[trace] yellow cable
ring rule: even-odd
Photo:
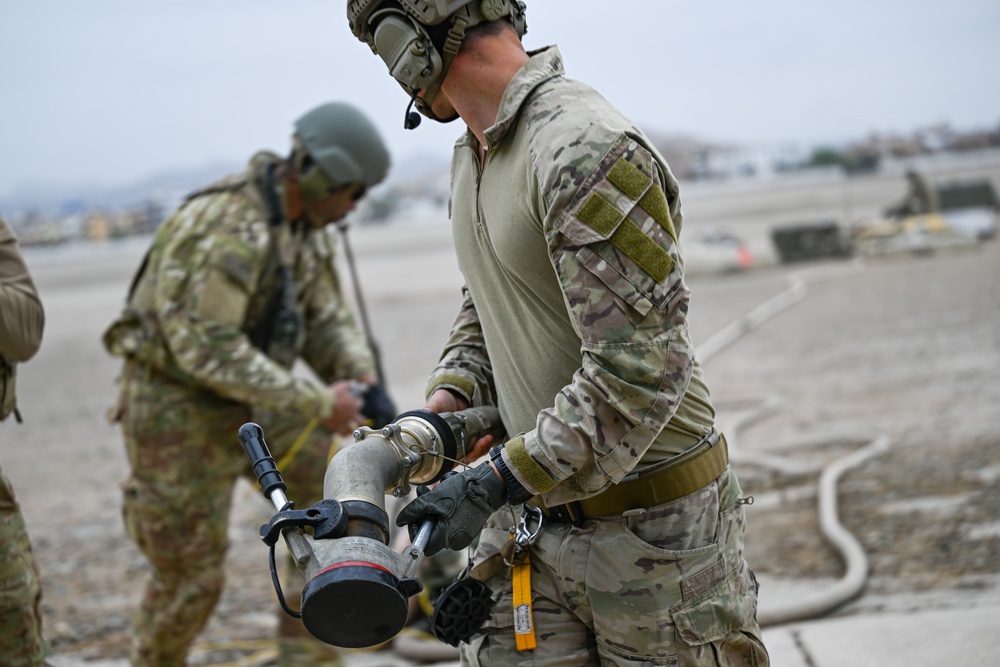
[[[319,424],[318,418],[312,418],[308,424],[304,427],[299,436],[293,444],[289,451],[281,458],[277,465],[279,471],[285,470],[287,466],[291,463],[308,438]]]
[[[274,639],[265,640],[229,640],[205,642],[192,647],[192,654],[199,651],[206,653],[227,650],[246,650],[253,652],[236,660],[224,663],[219,663],[214,667],[252,667],[266,664],[279,656],[279,650]]]

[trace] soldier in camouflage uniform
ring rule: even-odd
[[[0,468],[0,667],[34,667],[47,664],[44,659],[48,648],[43,636],[40,605],[42,588],[39,565],[34,555],[21,511],[9,481]],[[12,414],[20,422],[15,393],[15,364],[29,360],[36,354],[41,344],[44,325],[44,311],[14,234],[6,221],[0,215],[0,422]],[[12,434],[4,435],[5,444],[13,439]]]
[[[350,0],[347,13],[353,32],[379,54],[422,113],[441,122],[461,117],[468,128],[453,152],[450,212],[459,264],[465,279],[464,302],[427,389],[429,410],[444,411],[480,404],[497,404],[510,439],[491,450],[489,461],[447,479],[399,512],[397,523],[413,528],[429,518],[437,520],[426,551],[463,548],[480,533],[472,576],[485,580],[497,599],[481,635],[461,647],[464,664],[510,667],[531,664],[767,665],[756,617],[757,582],[743,557],[744,514],[739,483],[728,462],[725,440],[713,427],[715,413],[688,331],[689,294],[678,239],[683,220],[676,179],[646,136],[593,89],[565,77],[561,57],[555,46],[526,54],[519,39],[525,30],[524,3],[500,0],[429,3]],[[504,504],[542,509],[541,526],[528,509],[524,550],[511,550],[514,515]]]
[[[175,667],[183,664],[191,643],[205,625],[222,592],[230,504],[236,478],[251,471],[235,436],[241,424],[252,420],[262,425],[294,499],[306,507],[322,498],[322,483],[333,435],[348,433],[365,419],[359,392],[385,395],[374,379],[374,357],[339,290],[328,223],[344,217],[368,188],[384,180],[390,160],[382,138],[368,118],[348,104],[332,103],[315,108],[296,121],[292,153],[286,160],[266,151],[254,155],[245,171],[196,192],[159,229],[135,279],[124,311],[103,336],[108,351],[124,358],[118,410],[132,473],[124,485],[123,513],[128,533],[152,565],[136,620],[131,659],[135,666]],[[331,665],[340,662],[334,649],[311,638],[299,621],[280,612],[282,665]],[[325,385],[291,372],[296,359],[302,359]],[[283,577],[289,599],[296,599],[291,588],[300,576]],[[366,415],[382,422],[394,415]]]
[[[940,206],[937,192],[920,173],[913,169],[909,169],[905,172],[908,188],[906,195],[900,203],[894,207],[890,208],[887,212],[890,217],[906,218],[904,217],[923,215],[940,211]]]

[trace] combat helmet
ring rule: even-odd
[[[303,196],[308,202],[326,197],[330,189],[358,182],[368,189],[381,182],[386,176],[389,166],[388,150],[378,130],[368,117],[351,105],[341,102],[330,102],[314,108],[295,121],[294,144],[309,158],[300,162],[299,186]]]
[[[349,22],[353,33],[383,59],[391,74],[411,97],[411,101],[423,115],[441,122],[449,122],[458,117],[438,118],[431,109],[434,100],[468,29],[481,23],[507,18],[521,37],[526,32],[525,3],[519,0],[349,0],[347,8]],[[406,127],[410,129],[419,123],[419,115],[407,113]],[[416,96],[423,91],[422,99]]]

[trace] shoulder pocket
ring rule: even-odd
[[[595,169],[582,183],[577,194],[557,221],[555,227],[569,242],[564,251],[573,252],[577,261],[641,315],[645,316],[653,307],[664,311],[682,284],[681,262],[676,245],[676,234],[671,215],[670,204],[661,186],[658,166],[651,153],[630,137],[623,135],[609,150]]]

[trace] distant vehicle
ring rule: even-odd
[[[942,213],[945,217],[948,225],[956,231],[970,235],[979,240],[996,237],[1000,212],[1000,200],[990,180],[980,180],[945,184],[937,188]]]
[[[997,232],[997,218],[1000,213],[1000,201],[991,182],[987,180],[977,180],[938,185],[931,194],[936,204],[934,210],[917,214],[892,214],[896,209],[889,209],[885,218],[871,221],[858,227],[852,241],[856,250],[867,255],[890,254],[900,252],[928,252],[933,250],[973,245],[977,242],[995,237]]]
[[[849,256],[852,251],[849,241],[836,222],[831,220],[823,220],[818,222],[789,225],[773,229],[771,237],[780,259],[783,263]]]
[[[852,245],[857,253],[870,256],[903,253],[922,253],[940,249],[974,245],[976,241],[972,236],[958,232],[950,226],[945,216],[940,213],[928,213],[897,219],[880,219],[859,227],[852,240]]]
[[[713,231],[682,237],[682,241],[686,270],[691,273],[700,272],[732,272],[751,268],[755,263],[753,253],[742,238],[727,232]]]

